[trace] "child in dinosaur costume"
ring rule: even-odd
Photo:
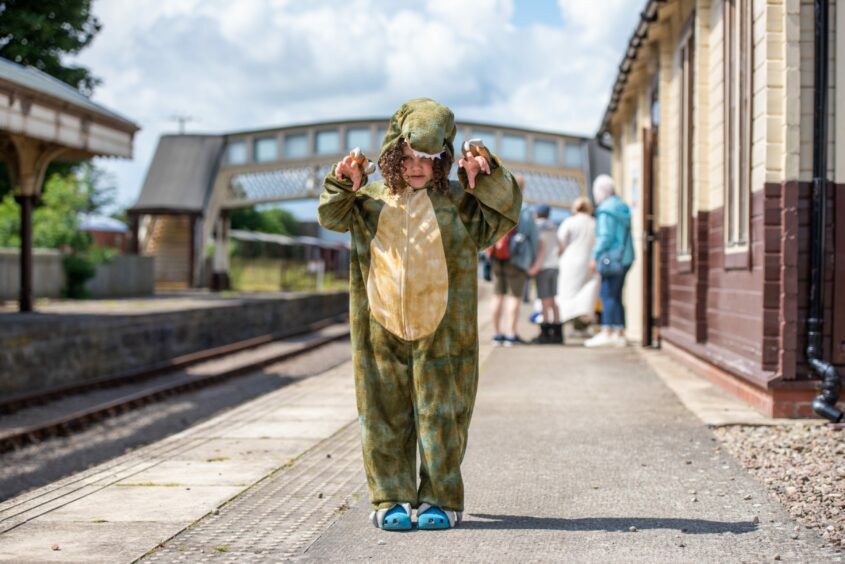
[[[390,530],[408,529],[412,526],[411,507],[417,507],[417,522],[420,529],[453,528],[460,520],[465,502],[460,467],[464,455],[478,381],[477,289],[477,253],[510,231],[519,220],[522,198],[519,187],[497,158],[482,148],[459,159],[459,182],[449,181],[456,128],[452,111],[430,99],[414,99],[406,103],[391,117],[378,162],[385,180],[367,184],[366,168],[359,152],[342,159],[326,177],[318,208],[319,224],[331,230],[351,233],[350,315],[356,392],[364,460],[375,526]],[[419,487],[416,480],[416,454],[418,447],[421,459]]]

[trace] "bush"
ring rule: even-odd
[[[64,257],[63,261],[66,283],[63,292],[63,297],[75,299],[81,299],[90,297],[90,293],[85,286],[86,282],[94,276],[96,271],[96,265],[91,259],[86,256],[78,254],[71,254]]]

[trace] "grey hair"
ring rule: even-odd
[[[599,204],[611,196],[615,194],[615,185],[613,180],[609,175],[602,174],[594,179],[592,190],[593,192],[594,201]]]

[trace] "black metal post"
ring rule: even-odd
[[[33,244],[32,231],[32,215],[35,197],[31,195],[27,196],[20,196],[15,197],[21,208],[21,218],[20,235],[21,239],[20,258],[20,279],[19,312],[29,312],[33,311],[32,253]]]
[[[823,304],[824,292],[826,248],[825,241],[827,194],[827,167],[828,77],[829,7],[828,0],[815,0],[815,62],[813,190],[812,203],[813,209],[810,298],[807,325],[807,356],[810,366],[822,380],[821,393],[811,402],[815,412],[830,421],[840,422],[844,413],[836,407],[841,389],[840,377],[831,363],[823,358],[822,337],[824,310]]]
[[[130,229],[129,254],[136,255],[140,254],[139,233],[140,225],[140,219],[138,214],[129,212],[129,217]]]

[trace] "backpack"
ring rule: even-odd
[[[511,242],[517,229],[515,227],[506,235],[497,241],[493,246],[489,248],[489,255],[493,258],[502,261],[506,261],[510,259],[510,250]]]

